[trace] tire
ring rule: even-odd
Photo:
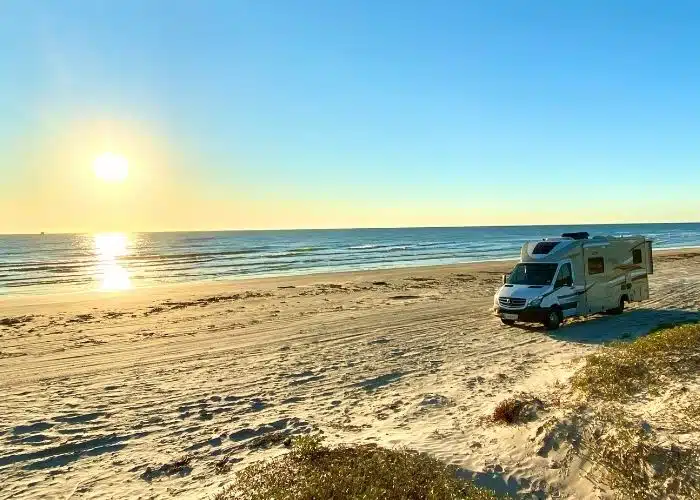
[[[563,319],[561,311],[557,309],[551,309],[548,314],[546,320],[544,323],[545,328],[548,330],[554,330],[558,329]]]
[[[515,324],[515,320],[510,320],[502,318],[501,317],[501,322],[505,325],[509,326],[513,326]]]
[[[617,315],[621,314],[624,312],[625,302],[625,297],[621,297],[619,303],[618,307],[615,308],[608,311],[609,313]]]

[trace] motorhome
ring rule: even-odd
[[[565,318],[606,312],[616,314],[622,313],[626,303],[646,300],[649,296],[648,274],[653,274],[652,241],[643,236],[596,236],[591,238],[587,232],[564,233],[561,237],[527,242],[522,246],[520,261],[509,274],[503,276],[503,284],[496,293],[494,299],[494,311],[505,325],[512,325],[517,321],[542,323],[549,329],[557,329]]]

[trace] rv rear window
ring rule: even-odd
[[[556,242],[538,242],[535,246],[532,252],[534,256],[537,254],[542,255],[550,253],[553,248],[559,243],[555,241]]]
[[[588,274],[590,275],[601,274],[605,272],[604,263],[604,257],[594,257],[588,259]]]
[[[642,253],[641,249],[634,249],[633,252],[633,264],[638,264],[642,263]]]

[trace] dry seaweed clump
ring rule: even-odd
[[[373,445],[364,445],[329,447],[322,446],[319,437],[304,436],[294,439],[290,453],[272,460],[254,463],[236,474],[233,484],[217,495],[216,500],[316,500],[345,499],[382,500],[386,499],[467,500],[494,499],[495,495],[455,476],[454,470],[430,456],[410,450],[391,450]]]
[[[700,324],[695,323],[671,327],[658,331],[629,343],[616,343],[603,349],[599,352],[588,356],[584,367],[576,373],[572,380],[573,388],[579,391],[587,397],[593,397],[605,400],[620,400],[650,388],[655,388],[663,384],[666,378],[700,372]]]
[[[496,407],[491,417],[492,421],[497,423],[514,424],[524,423],[533,420],[537,415],[537,411],[544,409],[544,403],[539,399],[531,395],[523,393],[515,397],[509,398],[500,402]]]

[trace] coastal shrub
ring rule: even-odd
[[[700,450],[694,447],[676,445],[665,440],[659,440],[649,425],[643,421],[631,420],[623,413],[622,409],[608,406],[598,413],[588,425],[582,429],[581,441],[585,450],[585,458],[598,467],[598,476],[602,482],[615,490],[618,498],[648,500],[673,497],[682,498],[700,498]]]
[[[571,380],[574,391],[586,399],[577,401],[590,409],[587,413],[576,412],[583,418],[572,440],[580,454],[596,467],[590,475],[613,489],[619,498],[630,499],[683,498],[700,498],[700,449],[694,440],[679,442],[673,436],[699,430],[700,404],[688,392],[687,384],[697,380],[700,373],[700,324],[690,323],[678,325],[663,325],[648,335],[627,343],[614,343],[586,357],[584,366],[575,373]],[[657,435],[652,425],[643,420],[627,403],[635,395],[638,402],[644,397],[656,397],[664,387],[663,407],[670,413],[663,420],[663,435]]]
[[[690,323],[659,330],[628,343],[616,343],[603,348],[599,351],[586,357],[586,363],[572,378],[573,388],[588,397],[593,397],[605,400],[619,400],[638,393],[645,389],[659,387],[669,377],[700,372],[700,323]]]
[[[428,455],[406,449],[392,450],[373,445],[363,445],[328,447],[322,445],[319,437],[306,436],[293,439],[290,452],[275,459],[253,463],[235,475],[233,484],[217,495],[215,500],[316,500],[349,499],[378,500],[382,499],[470,500],[494,499],[495,495],[467,481],[457,478],[453,469]]]
[[[700,401],[694,401],[682,408],[680,414],[677,418],[682,424],[684,426],[691,431],[700,432]]]

